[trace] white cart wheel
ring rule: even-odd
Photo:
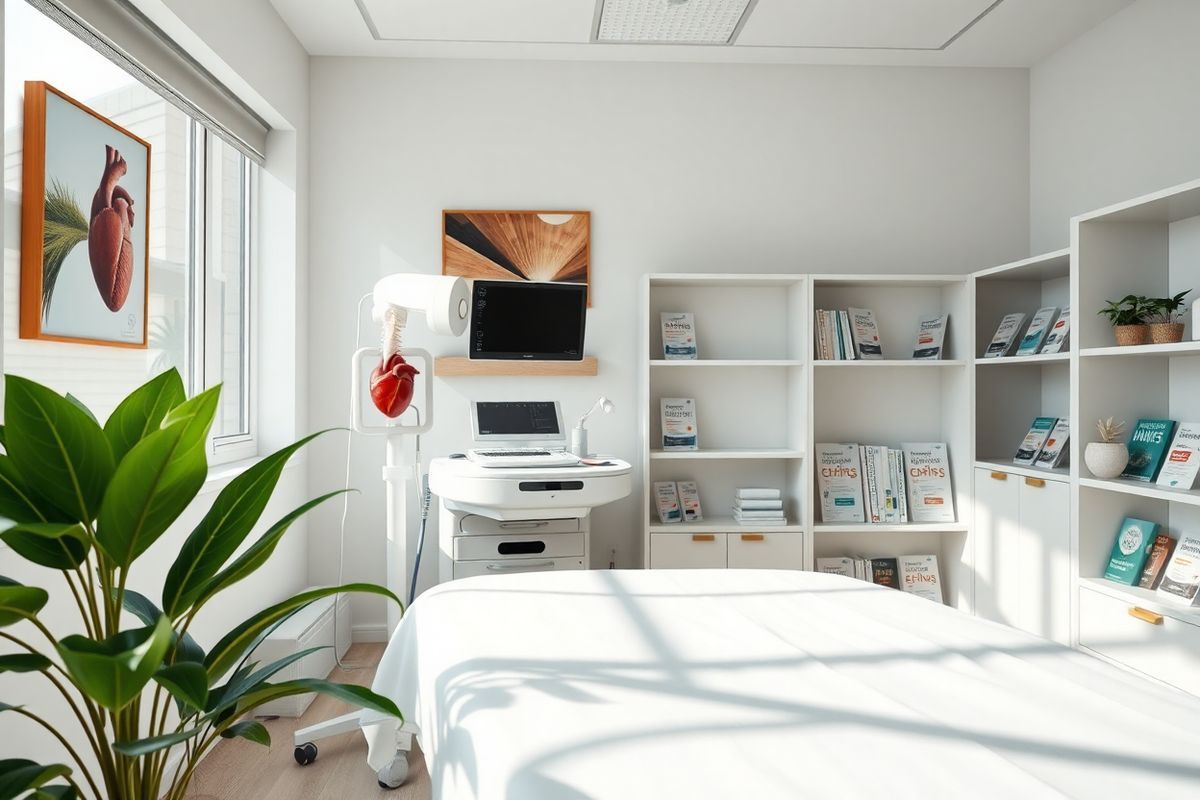
[[[407,753],[399,752],[394,760],[386,767],[377,771],[377,778],[379,786],[386,789],[395,789],[400,787],[407,778],[409,768]]]

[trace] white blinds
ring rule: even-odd
[[[132,72],[141,80],[171,102],[257,162],[263,163],[268,125],[126,0],[27,0],[121,67]]]

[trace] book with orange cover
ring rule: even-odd
[[[1155,538],[1145,564],[1138,586],[1144,589],[1156,589],[1161,578],[1166,564],[1173,552],[1176,541],[1164,533],[1158,533]]]

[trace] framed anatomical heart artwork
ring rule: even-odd
[[[148,215],[151,144],[44,82],[25,82],[20,310],[20,336],[24,338],[140,348],[147,347]]]

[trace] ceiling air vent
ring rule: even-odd
[[[682,44],[703,45],[727,45],[733,42],[756,0],[598,0],[598,11],[593,41],[604,43]]]

